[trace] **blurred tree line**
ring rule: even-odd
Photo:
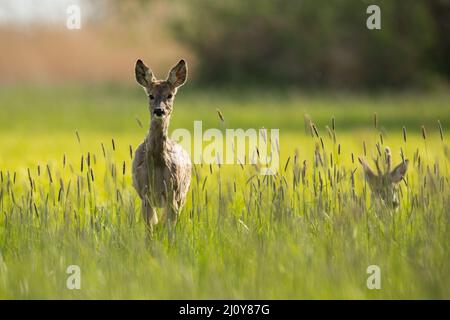
[[[244,0],[194,0],[180,3],[184,8],[176,14],[172,25],[176,38],[189,47],[198,58],[197,80],[209,83],[246,83],[252,85],[292,84],[312,87],[319,86],[358,88],[424,86],[434,83],[436,79],[448,82],[450,75],[449,59],[450,55],[450,0]],[[381,30],[369,30],[366,26],[367,15],[366,10],[371,3],[381,7]]]

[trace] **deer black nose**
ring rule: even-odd
[[[159,117],[163,116],[165,113],[164,109],[160,108],[156,108],[154,111],[154,114]]]

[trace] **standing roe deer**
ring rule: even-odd
[[[399,206],[398,191],[397,184],[402,180],[406,173],[408,165],[408,160],[405,160],[398,165],[391,171],[391,166],[392,162],[390,149],[386,146],[385,153],[384,172],[381,170],[379,162],[379,158],[375,159],[374,160],[378,174],[375,174],[363,158],[359,157],[359,161],[363,168],[366,179],[372,191],[372,195],[381,199],[382,203],[395,209]]]
[[[181,60],[169,73],[167,80],[156,80],[152,72],[141,60],[137,60],[135,67],[136,80],[145,90],[149,99],[150,123],[150,130],[143,143],[137,148],[133,162],[133,184],[142,201],[142,212],[147,228],[151,233],[154,225],[159,222],[155,208],[165,208],[165,217],[168,221],[169,239],[171,236],[171,229],[175,226],[178,214],[184,204],[190,183],[192,165],[188,153],[178,144],[168,137],[168,128],[173,107],[173,102],[178,88],[185,83],[187,76],[187,67],[185,61]]]

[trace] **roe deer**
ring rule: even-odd
[[[380,167],[379,158],[375,159],[374,160],[378,174],[375,174],[363,158],[359,157],[359,161],[363,168],[366,179],[372,191],[372,195],[381,199],[382,203],[395,209],[399,206],[398,191],[397,185],[404,177],[406,173],[408,165],[408,160],[405,160],[398,165],[391,171],[391,166],[392,162],[390,149],[387,146],[385,150],[384,172]]]
[[[135,67],[136,80],[145,90],[149,99],[150,123],[150,129],[143,143],[137,148],[133,162],[133,185],[142,201],[142,213],[148,229],[151,233],[154,225],[159,222],[155,208],[165,208],[165,217],[168,221],[169,238],[172,237],[172,229],[176,223],[177,217],[185,201],[190,184],[192,164],[188,153],[178,144],[168,137],[168,128],[173,107],[173,102],[178,88],[185,83],[187,76],[187,67],[185,61],[181,60],[169,73],[167,80],[156,80],[152,72],[141,60],[137,60]]]

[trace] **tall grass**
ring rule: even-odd
[[[195,165],[189,197],[177,224],[175,242],[169,243],[165,226],[157,226],[153,241],[146,241],[144,224],[140,215],[140,202],[131,185],[130,170],[131,166],[130,141],[126,135],[105,141],[81,130],[65,140],[67,149],[46,162],[45,154],[24,168],[8,162],[9,168],[0,170],[0,298],[246,298],[250,299],[265,298],[449,298],[449,211],[450,202],[448,162],[449,156],[444,127],[436,122],[436,130],[428,130],[425,141],[418,130],[398,130],[383,130],[383,117],[377,119],[375,128],[367,118],[367,128],[363,130],[340,130],[339,119],[333,118],[327,125],[315,124],[312,116],[306,134],[300,124],[298,132],[282,133],[280,139],[281,161],[279,172],[272,176],[259,175],[258,165]],[[400,161],[402,155],[411,161],[404,183],[400,184],[400,209],[395,211],[372,200],[357,159],[358,155],[375,156],[379,147],[391,146],[393,162]],[[81,269],[81,290],[69,290],[66,286],[68,265],[79,265]],[[366,285],[368,265],[381,266],[381,290],[369,290]],[[230,121],[225,110],[221,117]],[[216,108],[209,111],[216,117]]]

